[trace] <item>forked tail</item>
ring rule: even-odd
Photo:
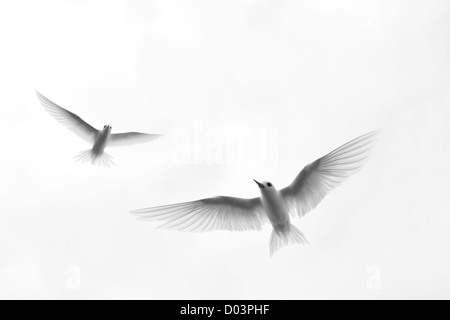
[[[101,153],[100,155],[96,154],[90,149],[85,151],[80,152],[76,157],[75,155],[74,159],[83,163],[87,162],[91,163],[91,165],[107,167],[114,165],[113,159],[110,155],[105,152]]]
[[[309,244],[306,238],[302,232],[293,225],[291,223],[289,232],[278,232],[273,229],[270,239],[270,257],[279,249],[290,244],[297,244],[295,243],[304,244]]]

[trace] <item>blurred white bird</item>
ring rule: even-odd
[[[37,91],[36,93],[41,103],[52,117],[76,134],[85,141],[93,145],[91,149],[82,152],[74,158],[82,162],[90,162],[94,165],[105,166],[109,166],[114,164],[111,156],[104,151],[105,147],[123,146],[152,141],[163,135],[156,134],[150,134],[135,132],[131,132],[115,134],[111,134],[112,127],[106,124],[101,131],[96,129],[87,123],[77,115],[61,107],[50,100]]]
[[[316,206],[324,198],[326,194],[339,185],[347,178],[361,168],[368,156],[375,139],[377,132],[373,131],[357,138],[347,143],[304,167],[291,184],[285,188],[278,191],[271,182],[259,182],[255,180],[260,189],[261,197],[250,199],[220,196],[191,202],[154,207],[131,211],[142,220],[157,220],[166,222],[159,227],[189,231],[201,231],[224,230],[234,231],[255,230],[261,230],[261,227],[268,219],[273,228],[270,240],[270,255],[285,245],[297,243],[304,244],[308,243],[303,233],[290,223],[289,215],[302,217]]]

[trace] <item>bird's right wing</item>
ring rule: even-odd
[[[77,135],[84,140],[89,143],[94,143],[95,138],[99,131],[97,130],[83,120],[77,115],[61,107],[44,96],[40,92],[36,91],[36,93],[41,103],[50,115]]]
[[[158,227],[163,228],[187,231],[196,231],[200,232],[218,230],[240,231],[253,230],[261,230],[261,227],[267,220],[260,198],[246,199],[220,196],[196,201],[130,211],[142,220],[155,220],[165,222]]]
[[[296,214],[301,217],[316,207],[326,194],[339,185],[350,176],[355,173],[361,168],[368,156],[377,134],[377,131],[373,131],[359,137],[345,144],[324,156],[304,167],[291,184],[279,192],[290,209],[290,213],[294,216]]]

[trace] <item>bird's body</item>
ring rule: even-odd
[[[107,126],[106,127],[98,133],[97,137],[94,142],[92,149],[92,153],[97,156],[101,156],[103,154],[104,150],[108,143],[111,135],[111,127]]]
[[[288,244],[300,243],[304,245],[308,243],[303,233],[290,223],[290,217],[303,216],[317,206],[327,193],[339,185],[347,178],[360,169],[367,158],[376,136],[377,132],[370,132],[347,143],[304,167],[290,185],[278,191],[270,181],[261,183],[255,180],[260,189],[261,197],[248,199],[221,196],[189,202],[142,209],[131,211],[141,219],[146,220],[157,220],[165,222],[159,227],[189,231],[201,231],[224,230],[236,231],[251,230],[260,230],[263,224],[269,220],[273,228],[270,240],[270,251],[271,255],[280,248]]]
[[[105,149],[108,144],[111,137],[111,133],[112,127],[106,124],[103,129],[97,132],[94,138],[92,148],[81,152],[74,158],[81,162],[89,162],[94,165],[107,166],[107,167],[114,164],[112,158],[109,154],[105,152]]]
[[[260,189],[261,195],[260,199],[265,213],[273,229],[270,241],[271,254],[277,250],[283,243],[296,242],[307,243],[307,241],[303,234],[290,223],[289,211],[282,196],[272,183],[268,182],[264,182],[260,183],[256,181]]]
[[[104,151],[106,147],[123,146],[152,141],[162,136],[157,134],[150,134],[135,132],[131,132],[116,134],[111,134],[112,128],[110,125],[105,125],[102,130],[97,130],[82,119],[77,115],[59,106],[38,92],[36,92],[41,103],[52,117],[72,131],[88,143],[92,145],[91,149],[82,152],[74,158],[82,162],[89,162],[94,165],[109,166],[113,164],[112,157]]]
[[[263,182],[260,187],[261,195],[261,201],[266,214],[275,231],[279,232],[288,231],[290,224],[289,212],[281,196],[274,186],[270,187],[271,188],[267,187],[268,182]]]

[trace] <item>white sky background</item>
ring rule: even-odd
[[[443,1],[247,1],[0,1],[0,143],[0,298],[296,299],[313,298],[450,298],[450,259],[448,255],[450,216],[449,124],[450,116],[450,3]],[[303,166],[353,138],[376,128],[384,130],[375,152],[363,170],[327,196],[317,209],[304,218],[291,221],[303,231],[312,245],[286,247],[269,259],[270,225],[261,232],[233,233],[228,232],[188,233],[156,229],[157,223],[137,221],[128,210],[219,195],[253,197],[260,194],[252,179],[271,181],[280,188],[290,183]],[[37,89],[60,105],[76,113],[98,128],[111,123],[115,132],[131,130],[169,134],[161,140],[144,145],[109,150],[117,165],[111,169],[97,168],[75,162],[72,157],[89,146],[50,117],[40,105],[33,90]],[[243,158],[235,159],[224,141],[234,150],[244,150]]]

